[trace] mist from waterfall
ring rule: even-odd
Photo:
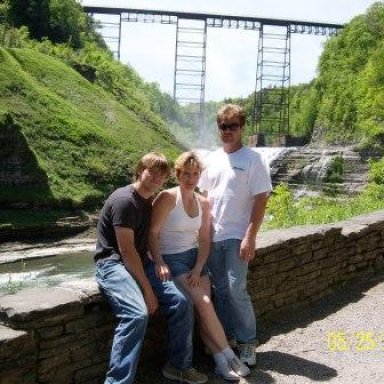
[[[296,149],[297,148],[291,147],[249,147],[255,152],[259,153],[266,166],[271,169],[276,161],[283,159],[285,155]],[[196,148],[192,150],[197,152],[203,161],[209,153],[217,149],[218,147],[210,150],[201,148]]]

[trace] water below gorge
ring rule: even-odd
[[[14,262],[0,264],[0,296],[14,293],[22,289],[33,287],[53,287],[69,280],[74,280],[90,278],[94,277],[94,272],[93,251],[83,251],[68,253],[52,256],[26,259],[24,258]]]

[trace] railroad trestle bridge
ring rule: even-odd
[[[289,111],[290,97],[289,93],[291,76],[291,34],[306,34],[326,36],[332,36],[342,29],[344,25],[311,21],[286,20],[245,16],[227,15],[146,9],[84,6],[84,10],[91,15],[115,15],[117,20],[100,23],[102,30],[107,27],[109,31],[108,35],[102,34],[106,42],[111,48],[116,58],[120,59],[122,39],[121,31],[123,22],[130,22],[172,24],[176,25],[176,39],[173,90],[173,99],[180,104],[195,104],[194,120],[202,133],[204,127],[205,107],[207,32],[207,28],[221,28],[250,30],[259,32],[257,52],[257,58],[253,116],[253,128],[255,133],[267,133],[273,130],[279,138],[289,134]]]

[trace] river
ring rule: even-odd
[[[34,259],[21,260],[11,263],[4,263],[0,265],[0,296],[5,294],[14,293],[19,290],[31,287],[49,287],[56,286],[63,282],[70,280],[74,280],[88,278],[92,277],[94,273],[93,253],[88,250],[79,252],[48,257],[42,257]]]

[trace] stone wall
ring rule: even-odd
[[[61,383],[102,383],[108,362],[110,344],[115,320],[92,280],[79,282],[69,282],[57,288],[45,289],[34,288],[0,298],[0,384]],[[310,304],[338,288],[351,279],[360,278],[384,267],[384,210],[372,214],[361,216],[347,222],[332,225],[306,226],[262,233],[258,240],[258,255],[250,265],[249,288],[259,318],[272,318]],[[151,320],[141,360],[152,361],[153,356],[159,359],[159,349],[164,343],[165,326],[164,320],[158,316]]]

